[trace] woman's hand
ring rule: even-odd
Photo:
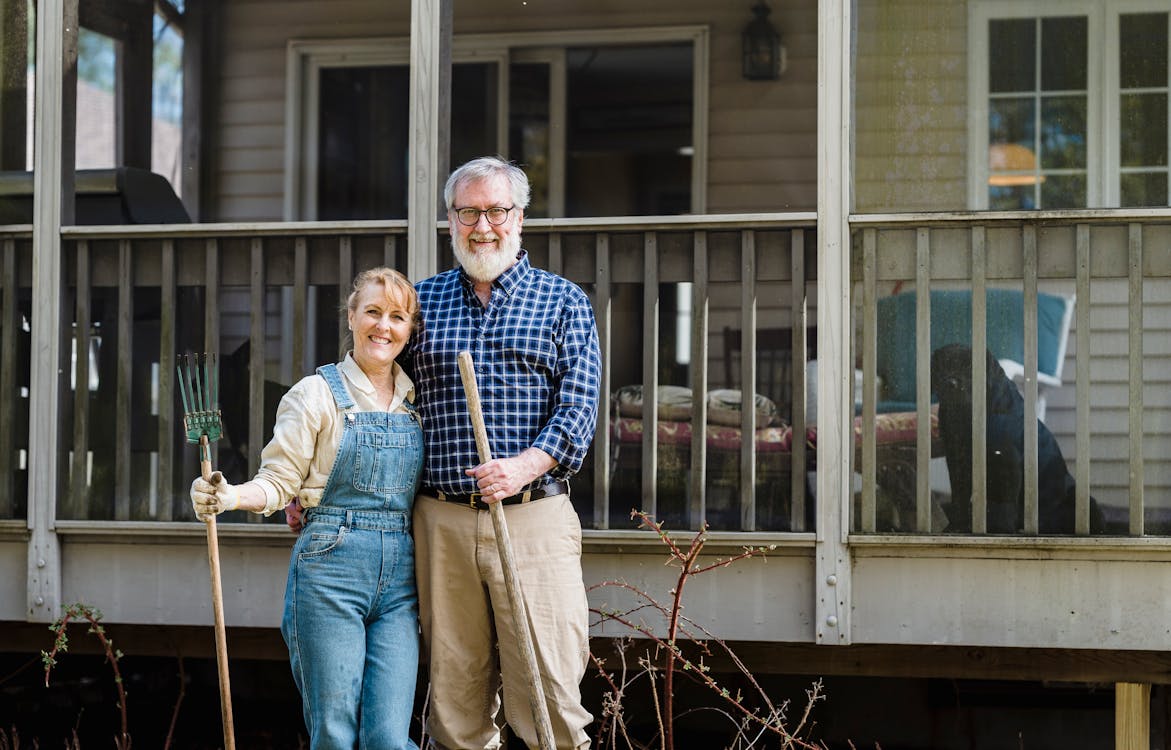
[[[198,519],[205,522],[223,512],[237,509],[240,504],[240,494],[237,488],[229,484],[224,478],[222,472],[216,471],[211,476],[209,481],[205,480],[200,476],[193,481],[190,490],[190,494],[193,508]]]
[[[304,512],[297,498],[294,498],[294,500],[287,504],[284,509],[285,516],[288,527],[294,533],[299,533],[304,524]]]

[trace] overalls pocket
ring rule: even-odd
[[[359,431],[355,434],[357,451],[354,462],[353,486],[360,491],[381,494],[403,493],[413,488],[419,448],[417,441],[411,441],[408,432],[371,432]]]

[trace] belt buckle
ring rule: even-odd
[[[476,501],[478,497],[482,497],[483,493],[473,492],[469,494],[469,507],[473,509],[477,509]]]

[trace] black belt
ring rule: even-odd
[[[502,499],[500,503],[506,505],[521,504],[551,496],[569,494],[569,487],[567,481],[550,481],[542,486]],[[421,487],[418,494],[436,498],[442,501],[465,505],[480,510],[489,510],[490,504],[482,500],[483,493],[461,494],[454,494],[446,493],[430,487]]]

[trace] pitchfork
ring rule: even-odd
[[[177,366],[179,389],[184,409],[184,428],[188,442],[199,444],[201,474],[205,481],[210,481],[213,474],[210,443],[220,440],[223,434],[222,417],[218,403],[219,378],[214,354],[187,354],[179,357]],[[235,750],[228,666],[217,528],[214,514],[205,518],[215,627],[216,649],[225,750]]]

